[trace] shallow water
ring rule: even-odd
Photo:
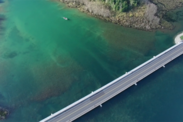
[[[8,118],[5,122],[31,122],[38,121],[55,112],[102,86],[121,75],[161,52],[174,44],[174,38],[176,34],[182,30],[181,19],[177,24],[181,27],[171,31],[165,31],[147,32],[123,27],[96,19],[78,11],[79,10],[67,8],[63,5],[59,5],[56,3],[45,0],[8,0],[3,5],[3,14],[7,17],[3,24],[2,35],[0,41],[0,106],[10,109],[10,114]],[[158,71],[152,75],[141,81],[137,87],[132,87],[108,102],[104,104],[102,108],[98,108],[77,120],[78,122],[85,121],[91,122],[102,121],[106,122],[117,121],[141,122],[142,121],[160,121],[175,120],[179,121],[183,120],[181,113],[183,113],[181,96],[183,92],[181,79],[182,69],[181,71],[183,57],[180,57],[171,63],[164,69]],[[69,17],[70,21],[65,21],[62,17]]]

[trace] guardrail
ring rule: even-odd
[[[40,122],[44,122],[56,116],[61,113],[66,111],[70,109],[76,105],[86,100],[92,96],[95,95],[106,88],[112,85],[113,84],[114,84],[119,81],[123,78],[127,76],[128,75],[129,75],[142,67],[146,65],[152,61],[158,58],[166,53],[171,50],[182,44],[183,44],[183,43],[178,43],[180,44],[175,45],[159,54],[156,56],[155,56],[149,60],[142,64],[130,71],[118,78],[107,84],[95,91],[82,98],[66,107],[57,112],[53,114],[52,114],[46,118],[40,121]]]

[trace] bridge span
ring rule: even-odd
[[[115,96],[128,88],[133,85],[137,85],[137,81],[138,82],[149,75],[162,67],[165,67],[165,65],[181,55],[182,55],[183,51],[183,42],[179,44],[175,45],[156,56],[144,63],[127,73],[118,78],[102,87],[88,95],[75,102],[68,106],[55,113],[40,121],[41,122],[69,122],[73,121],[83,115],[95,108],[102,105],[102,104]]]

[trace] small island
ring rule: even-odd
[[[0,120],[3,119],[5,119],[9,113],[8,110],[5,109],[0,107]]]
[[[183,32],[179,34],[175,37],[175,44],[179,44],[179,43],[183,42]]]

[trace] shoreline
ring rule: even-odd
[[[56,2],[65,4],[67,7],[72,8],[76,8],[82,12],[88,14],[92,16],[103,20],[109,22],[122,26],[135,29],[148,31],[163,30],[167,29],[168,30],[173,30],[175,27],[172,22],[169,21],[164,18],[163,18],[166,13],[163,13],[171,11],[171,9],[166,11],[162,12],[162,8],[161,10],[158,5],[153,1],[150,0],[149,2],[145,3],[141,3],[136,7],[127,12],[121,12],[110,10],[110,8],[109,7],[105,7],[105,5],[98,5],[99,6],[102,8],[101,11],[104,9],[105,12],[109,14],[106,15],[106,14],[97,13],[96,11],[86,7],[88,6],[83,3],[82,5],[80,2],[75,2],[68,0],[51,0]],[[96,7],[97,5],[97,3],[93,2],[91,6],[92,6]],[[183,5],[181,3],[178,8],[179,8]],[[174,10],[176,9],[175,7]]]
[[[179,44],[179,43],[183,42],[183,39],[182,41],[181,36],[183,36],[183,32],[179,33],[175,38],[174,41],[175,44]]]
[[[160,18],[157,17],[155,13],[157,12],[157,8],[153,3],[149,2],[148,4],[144,3],[134,8],[127,12],[120,12],[111,10],[107,7],[101,5],[101,6],[99,7],[104,8],[100,10],[102,11],[104,9],[104,11],[107,11],[108,15],[99,14],[95,12],[92,12],[95,10],[90,10],[90,8],[88,9],[85,4],[82,4],[70,1],[60,0],[51,0],[53,1],[57,1],[57,2],[65,4],[67,7],[72,8],[76,8],[82,12],[90,15],[103,20],[109,22],[122,26],[130,28],[138,29],[140,30],[153,31],[157,29],[164,29],[167,27],[162,27],[160,23]],[[150,14],[148,18],[147,11],[148,11]],[[150,10],[155,7],[155,11]],[[97,2],[96,4],[93,4],[93,6],[97,6]],[[146,9],[149,8],[149,10]],[[94,1],[93,3],[95,3]]]

